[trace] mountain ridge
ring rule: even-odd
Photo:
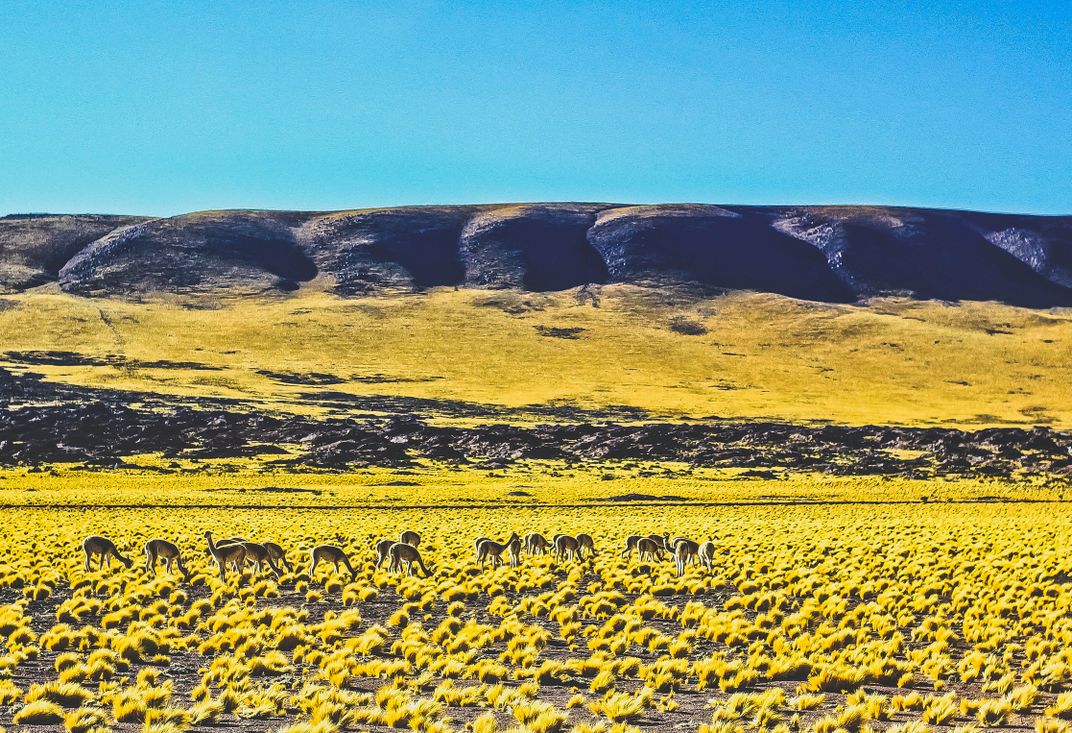
[[[885,206],[752,206],[697,204],[520,203],[398,207],[322,212],[251,210],[204,211],[163,218],[116,215],[11,215],[0,218],[0,292],[16,292],[54,282],[66,292],[84,296],[150,297],[157,293],[191,296],[286,293],[316,283],[342,296],[418,291],[440,286],[551,291],[602,283],[689,284],[706,288],[754,290],[825,302],[852,302],[889,294],[940,300],[993,300],[1026,307],[1072,307],[1072,216],[1027,215]]]

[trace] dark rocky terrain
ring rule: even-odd
[[[1072,306],[1072,218],[882,207],[763,207],[699,205],[521,204],[505,205],[421,207],[338,212],[220,211],[154,219],[125,216],[22,215],[0,218],[0,292],[18,291],[53,281],[74,294],[125,296],[282,293],[317,282],[343,295],[419,290],[436,286],[557,290],[593,283],[697,284],[714,289],[751,289],[822,301],[846,302],[883,294],[903,294],[920,298],[994,300],[1029,307]]]
[[[587,421],[508,425],[509,413],[490,406],[488,415],[500,414],[504,422],[465,427],[436,426],[414,416],[413,404],[377,401],[357,407],[351,414],[320,419],[287,413],[267,412],[237,400],[182,398],[80,387],[45,381],[32,374],[0,371],[0,462],[0,466],[44,466],[58,462],[84,463],[91,466],[124,468],[124,458],[158,451],[167,457],[193,459],[259,457],[267,467],[341,471],[360,466],[405,466],[420,458],[498,468],[520,460],[559,459],[569,462],[610,461],[681,461],[697,467],[749,468],[755,477],[776,479],[783,470],[812,471],[835,475],[891,475],[915,477],[968,475],[1010,478],[1032,474],[1064,487],[1072,476],[1072,435],[1047,428],[992,428],[973,432],[954,429],[880,426],[797,425],[765,421],[618,424],[590,414]],[[576,419],[583,416],[570,412],[549,417]],[[480,406],[464,403],[470,412]]]

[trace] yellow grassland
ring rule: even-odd
[[[1071,518],[1050,504],[739,507],[511,507],[378,510],[298,509],[130,509],[82,507],[0,510],[1,629],[6,640],[0,658],[0,717],[22,723],[94,720],[98,730],[152,729],[166,721],[180,731],[226,724],[248,730],[375,730],[590,731],[671,729],[701,731],[931,731],[940,725],[964,731],[990,727],[1066,731],[1072,707],[1072,599]],[[524,555],[521,567],[481,568],[473,555],[472,538],[535,531],[592,534],[599,554],[582,562]],[[281,543],[295,567],[277,580],[266,573],[221,581],[204,548],[203,531]],[[627,534],[676,533],[716,543],[712,568],[689,566],[680,578],[668,560],[645,563],[618,555]],[[406,576],[375,567],[372,543],[414,529],[432,577]],[[155,536],[173,539],[183,550],[192,578],[144,572],[139,547]],[[84,571],[78,543],[90,532],[111,536],[135,567]],[[309,548],[326,541],[348,551],[357,578],[325,568],[306,573]]]
[[[1029,310],[988,303],[947,304],[883,298],[864,305],[817,304],[768,294],[742,293],[700,298],[629,286],[601,287],[596,302],[576,291],[549,294],[439,289],[424,294],[342,299],[320,291],[280,299],[222,300],[211,308],[174,302],[135,303],[43,292],[6,296],[0,312],[0,338],[4,351],[70,351],[89,356],[118,355],[127,360],[114,366],[32,366],[32,371],[75,384],[182,395],[236,397],[299,413],[321,411],[301,394],[323,388],[358,395],[390,395],[467,401],[512,407],[556,402],[590,408],[623,405],[645,409],[659,419],[722,417],[968,427],[1047,424],[1063,429],[1072,425],[1072,312]],[[347,381],[321,388],[282,383],[257,371],[333,374]],[[138,364],[162,359],[203,364],[219,369],[146,368]],[[706,328],[701,335],[685,335],[670,328],[675,319]],[[539,329],[582,329],[572,339],[543,335]]]

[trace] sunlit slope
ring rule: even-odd
[[[0,319],[1,366],[19,367],[75,384],[184,395],[237,397],[291,410],[321,410],[307,394],[393,395],[509,406],[567,404],[593,409],[631,405],[658,419],[717,417],[927,425],[1049,424],[1062,429],[1072,425],[1072,310],[1025,310],[993,303],[877,300],[864,305],[821,304],[773,295],[742,292],[704,298],[680,292],[619,285],[551,293],[438,289],[423,293],[346,299],[307,290],[289,297],[220,301],[214,305],[89,299],[40,290],[3,297]],[[73,359],[28,352],[62,352],[81,355]]]

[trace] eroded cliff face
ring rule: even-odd
[[[993,300],[1029,307],[1072,306],[1072,218],[881,207],[751,207],[684,204],[641,206],[578,203],[416,207],[340,212],[219,211],[153,219],[125,216],[19,216],[0,219],[0,291],[19,291],[53,281],[74,294],[119,296],[280,293],[296,290],[315,281],[345,296],[419,290],[439,286],[560,290],[595,283],[695,284],[712,288],[757,290],[819,301],[842,302],[891,293],[946,300]]]

